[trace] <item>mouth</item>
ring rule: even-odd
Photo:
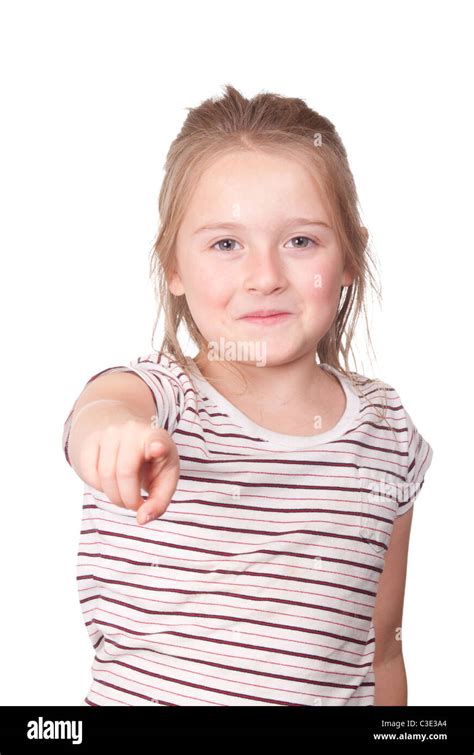
[[[293,313],[285,312],[272,312],[268,313],[251,313],[243,317],[239,318],[240,319],[250,323],[253,323],[263,325],[267,325],[276,324],[284,321],[291,317]]]

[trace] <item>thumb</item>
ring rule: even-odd
[[[164,513],[170,502],[176,489],[179,478],[179,457],[176,446],[166,431],[160,430],[148,437],[145,443],[144,454],[145,459],[150,463],[144,467],[142,480],[143,488],[148,491],[148,497],[143,496],[144,501],[137,511],[137,523],[144,524]]]
[[[167,444],[163,435],[163,430],[156,430],[149,434],[145,442],[144,453],[144,457],[146,461],[149,461],[160,456],[166,448]]]
[[[146,444],[145,451],[145,460],[149,461],[160,456],[165,449],[165,447],[162,441],[157,439],[155,439]]]

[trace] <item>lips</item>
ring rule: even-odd
[[[261,311],[261,310],[254,314],[250,313],[238,319],[245,321],[244,322],[245,324],[259,328],[266,328],[286,323],[292,317],[292,313],[286,312],[279,310],[273,310]]]
[[[249,317],[255,318],[262,317],[260,318],[270,317],[275,315],[290,314],[289,312],[282,310],[275,310],[258,310],[250,312],[244,315],[238,319],[243,319]]]

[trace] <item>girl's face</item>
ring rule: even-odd
[[[321,201],[319,190],[309,173],[299,162],[283,157],[251,152],[235,152],[219,158],[205,171],[196,185],[178,233],[176,269],[170,281],[170,289],[174,295],[184,294],[194,321],[206,342],[245,343],[265,342],[267,365],[279,365],[310,354],[313,361],[318,343],[329,329],[337,313],[341,286],[351,284],[354,278],[344,267],[342,253]],[[289,313],[276,322],[241,319],[250,312],[271,309]]]

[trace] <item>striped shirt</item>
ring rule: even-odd
[[[91,686],[81,705],[374,705],[374,604],[394,521],[414,504],[432,459],[433,449],[418,431],[393,386],[351,372],[351,380],[328,364],[319,365],[339,378],[347,399],[344,414],[331,430],[312,436],[285,435],[260,427],[228,401],[201,374],[196,378],[160,351],[96,374],[88,382],[112,370],[137,373],[151,390],[156,405],[157,423],[171,434],[180,455],[180,475],[176,491],[164,515],[142,527],[136,523],[136,512],[113,504],[106,495],[85,484],[77,568],[77,586],[84,620],[95,652]],[[72,409],[64,425],[63,447],[68,463],[67,446]]]

